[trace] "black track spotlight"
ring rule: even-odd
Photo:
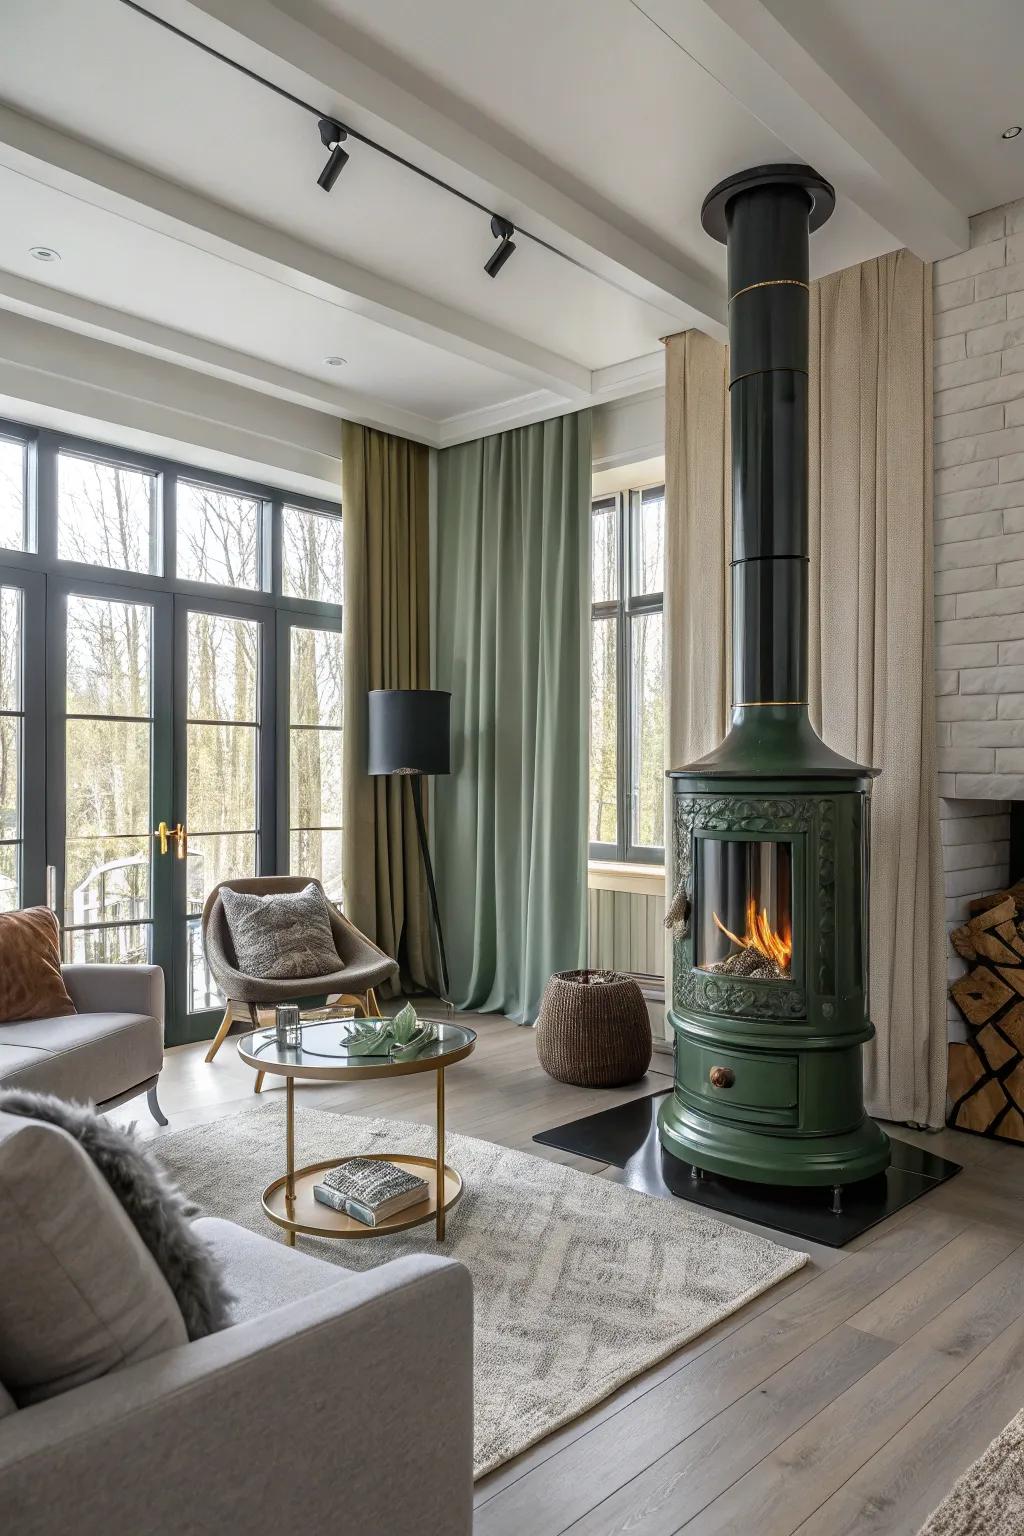
[[[325,191],[330,192],[349,158],[349,154],[342,146],[347,137],[347,132],[340,124],[330,118],[321,118],[318,125],[322,144],[330,150],[329,157],[317,180],[320,187]]]
[[[515,231],[513,224],[500,216],[493,215],[490,224],[492,236],[501,242],[485,264],[484,270],[490,278],[495,278],[516,248],[513,238]]]

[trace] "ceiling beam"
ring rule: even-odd
[[[0,312],[13,313],[203,373],[280,400],[398,434],[436,447],[440,441],[437,422],[353,391],[320,381],[238,350],[52,287],[0,269]],[[9,335],[0,319],[0,358],[8,358],[7,342]]]
[[[725,340],[726,305],[723,282],[686,260],[656,233],[637,225],[559,168],[547,166],[543,175],[527,162],[528,154],[491,120],[377,46],[337,15],[327,18],[305,10],[301,0],[286,0],[287,8],[260,0],[150,0],[151,7],[176,25],[304,99],[342,119],[556,246],[585,270],[622,291],[659,309],[680,329],[695,325]]]
[[[967,216],[928,179],[798,40],[777,20],[763,0],[631,0],[634,5],[797,155],[832,180],[839,191],[923,260],[936,260],[967,248],[969,240]]]
[[[259,274],[496,371],[535,389],[551,390],[570,406],[588,403],[591,371],[574,361],[306,243],[16,111],[0,105],[0,165]]]

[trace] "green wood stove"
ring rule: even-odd
[[[675,1086],[658,1115],[662,1146],[697,1170],[791,1186],[830,1186],[838,1210],[842,1186],[883,1172],[889,1164],[889,1140],[863,1111],[862,1046],[872,1038],[867,985],[869,798],[873,769],[850,762],[829,749],[810,725],[807,702],[808,552],[807,486],[808,242],[834,209],[834,189],[808,166],[774,165],[741,173],[714,187],[701,210],[704,229],[728,246],[733,525],[733,704],[731,729],[719,749],[671,773],[676,891],[667,917],[674,931],[670,1021],[675,1037]]]

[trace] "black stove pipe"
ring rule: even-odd
[[[733,522],[733,707],[806,704],[808,693],[808,401],[809,233],[824,223],[834,208],[834,189],[806,166],[772,165],[740,173],[717,185],[702,207],[703,228],[728,246],[728,265]]]

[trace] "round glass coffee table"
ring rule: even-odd
[[[263,1190],[262,1207],[270,1220],[285,1230],[287,1243],[294,1245],[296,1233],[339,1238],[363,1238],[400,1231],[434,1220],[437,1240],[444,1238],[446,1212],[461,1198],[463,1179],[444,1159],[445,1069],[469,1056],[475,1047],[476,1032],[454,1023],[435,1021],[439,1038],[410,1060],[348,1055],[343,1042],[352,1020],[333,1020],[303,1026],[301,1046],[278,1046],[273,1028],[253,1031],[239,1039],[238,1056],[257,1071],[286,1079],[286,1171]],[[294,1087],[297,1080],[342,1082],[397,1077],[433,1071],[436,1075],[436,1150],[434,1158],[388,1152],[354,1153],[295,1169]],[[326,1171],[359,1155],[389,1161],[428,1181],[429,1198],[370,1227],[315,1200],[312,1189]]]

